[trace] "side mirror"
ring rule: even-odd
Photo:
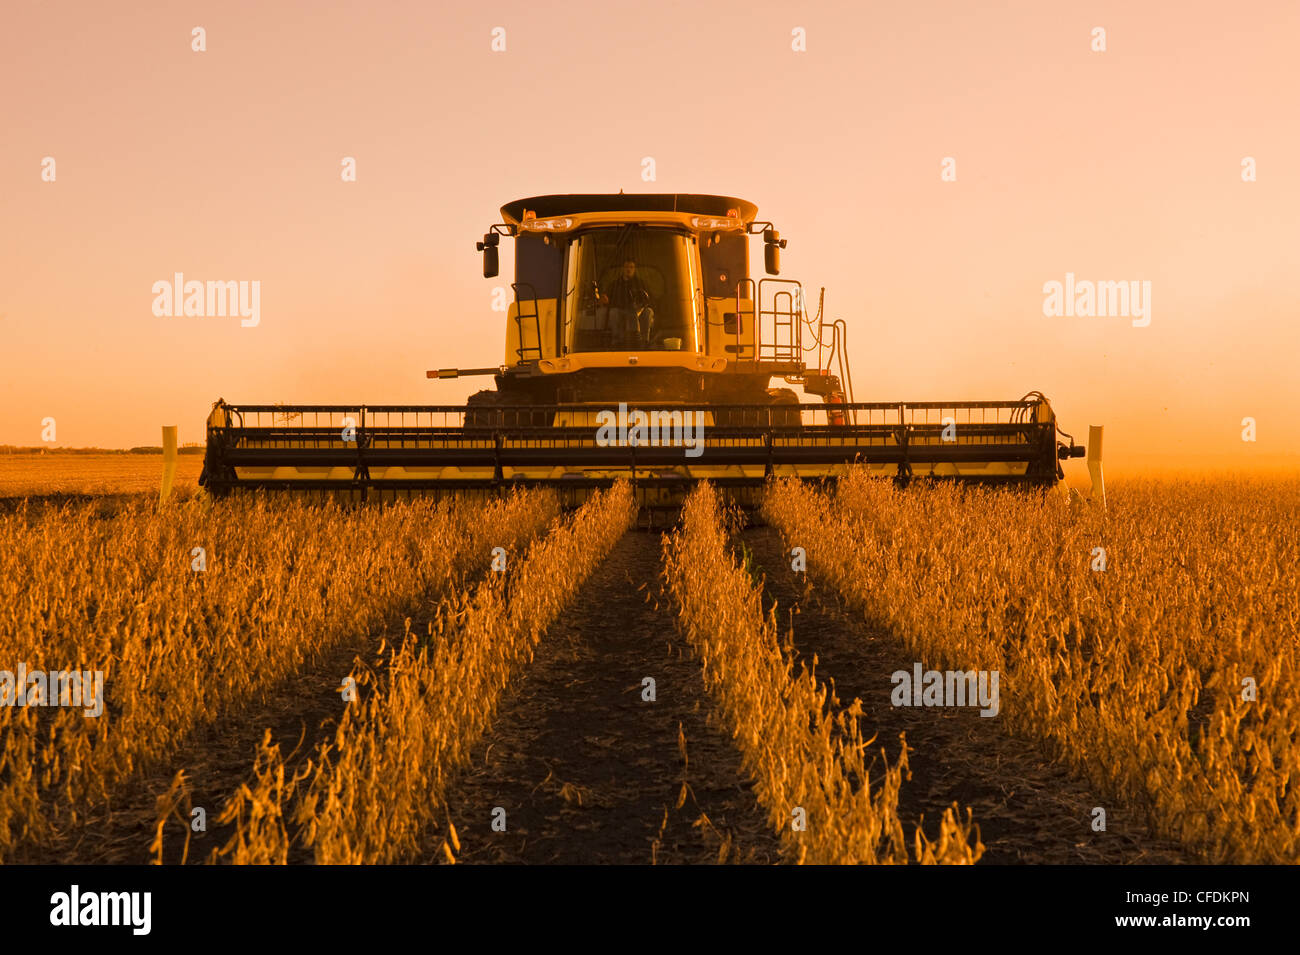
[[[483,253],[483,278],[495,278],[499,273],[499,236],[493,232],[484,235],[483,241],[476,243],[476,249]]]
[[[773,244],[765,245],[764,254],[765,270],[768,275],[779,275],[780,269],[780,258],[779,247]]]
[[[780,239],[779,234],[775,229],[767,228],[763,233],[765,246],[764,251],[765,272],[770,275],[780,275],[780,250],[786,246],[786,240]]]

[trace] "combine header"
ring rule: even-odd
[[[676,504],[690,484],[707,478],[745,504],[769,477],[834,478],[855,462],[901,483],[922,477],[1049,485],[1063,476],[1059,461],[1085,453],[1057,425],[1049,401],[1036,391],[1014,401],[854,402],[844,321],[824,321],[821,296],[811,316],[800,283],[777,277],[783,239],[750,202],[722,196],[677,194],[544,196],[511,202],[480,243],[486,278],[497,276],[500,236],[515,238],[514,300],[507,313],[504,363],[494,368],[429,370],[429,379],[493,375],[496,389],[477,392],[463,405],[308,406],[215,404],[208,420],[207,451],[200,483],[218,495],[241,489],[282,489],[361,499],[542,484],[567,490],[571,502],[623,476],[632,479],[644,504]],[[750,277],[748,236],[762,236],[766,278]],[[791,388],[769,386],[777,378],[802,390],[805,401]]]

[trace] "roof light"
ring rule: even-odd
[[[557,217],[545,219],[526,218],[521,222],[521,226],[525,231],[538,232],[559,232],[566,231],[572,228],[574,224],[574,219],[567,217]]]
[[[738,219],[730,217],[692,216],[690,222],[693,228],[705,231],[710,230],[738,229],[743,225]]]

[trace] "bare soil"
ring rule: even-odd
[[[477,748],[472,767],[450,789],[449,807],[461,846],[457,861],[475,863],[772,863],[778,861],[779,840],[769,829],[742,770],[738,752],[727,735],[718,730],[699,666],[676,631],[669,600],[661,591],[661,535],[651,532],[628,532],[589,579],[576,600],[544,637],[532,662],[505,698],[491,729]],[[441,861],[444,832],[433,833],[428,862]],[[496,808],[505,810],[505,832],[491,828]],[[643,700],[647,676],[655,680],[655,701]]]

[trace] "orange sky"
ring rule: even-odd
[[[200,441],[210,402],[457,403],[486,379],[427,382],[425,368],[499,364],[504,321],[490,306],[492,286],[510,283],[509,254],[500,280],[483,281],[473,246],[505,200],[542,193],[580,191],[714,191],[752,199],[789,241],[782,273],[826,290],[829,315],[847,319],[858,400],[1015,398],[1034,388],[1050,396],[1067,431],[1105,423],[1108,463],[1294,464],[1300,342],[1300,3],[965,3],[580,2],[557,7],[509,2],[451,11],[433,3],[8,3],[0,36],[0,340],[0,444],[40,445],[42,418],[55,417],[59,446],[158,444],[160,424],[180,424],[182,441]],[[155,318],[152,285],[178,271],[190,278],[261,282],[260,325],[245,329],[236,318]],[[1080,279],[1152,282],[1151,325],[1134,328],[1129,317],[1044,317],[1044,282]],[[356,157],[358,182],[340,181],[341,157]],[[1244,156],[1256,157],[1258,182],[1241,182]],[[506,27],[506,52],[490,51],[492,27]],[[192,27],[207,29],[207,52],[191,51]],[[956,158],[957,182],[940,181],[943,157]],[[1257,419],[1258,441],[1240,440],[1244,416]],[[1094,26],[1106,28],[1107,52],[1090,51]],[[792,28],[807,30],[807,53],[791,51]],[[44,156],[55,157],[57,181],[40,180]],[[657,181],[641,181],[644,156],[655,157]]]

